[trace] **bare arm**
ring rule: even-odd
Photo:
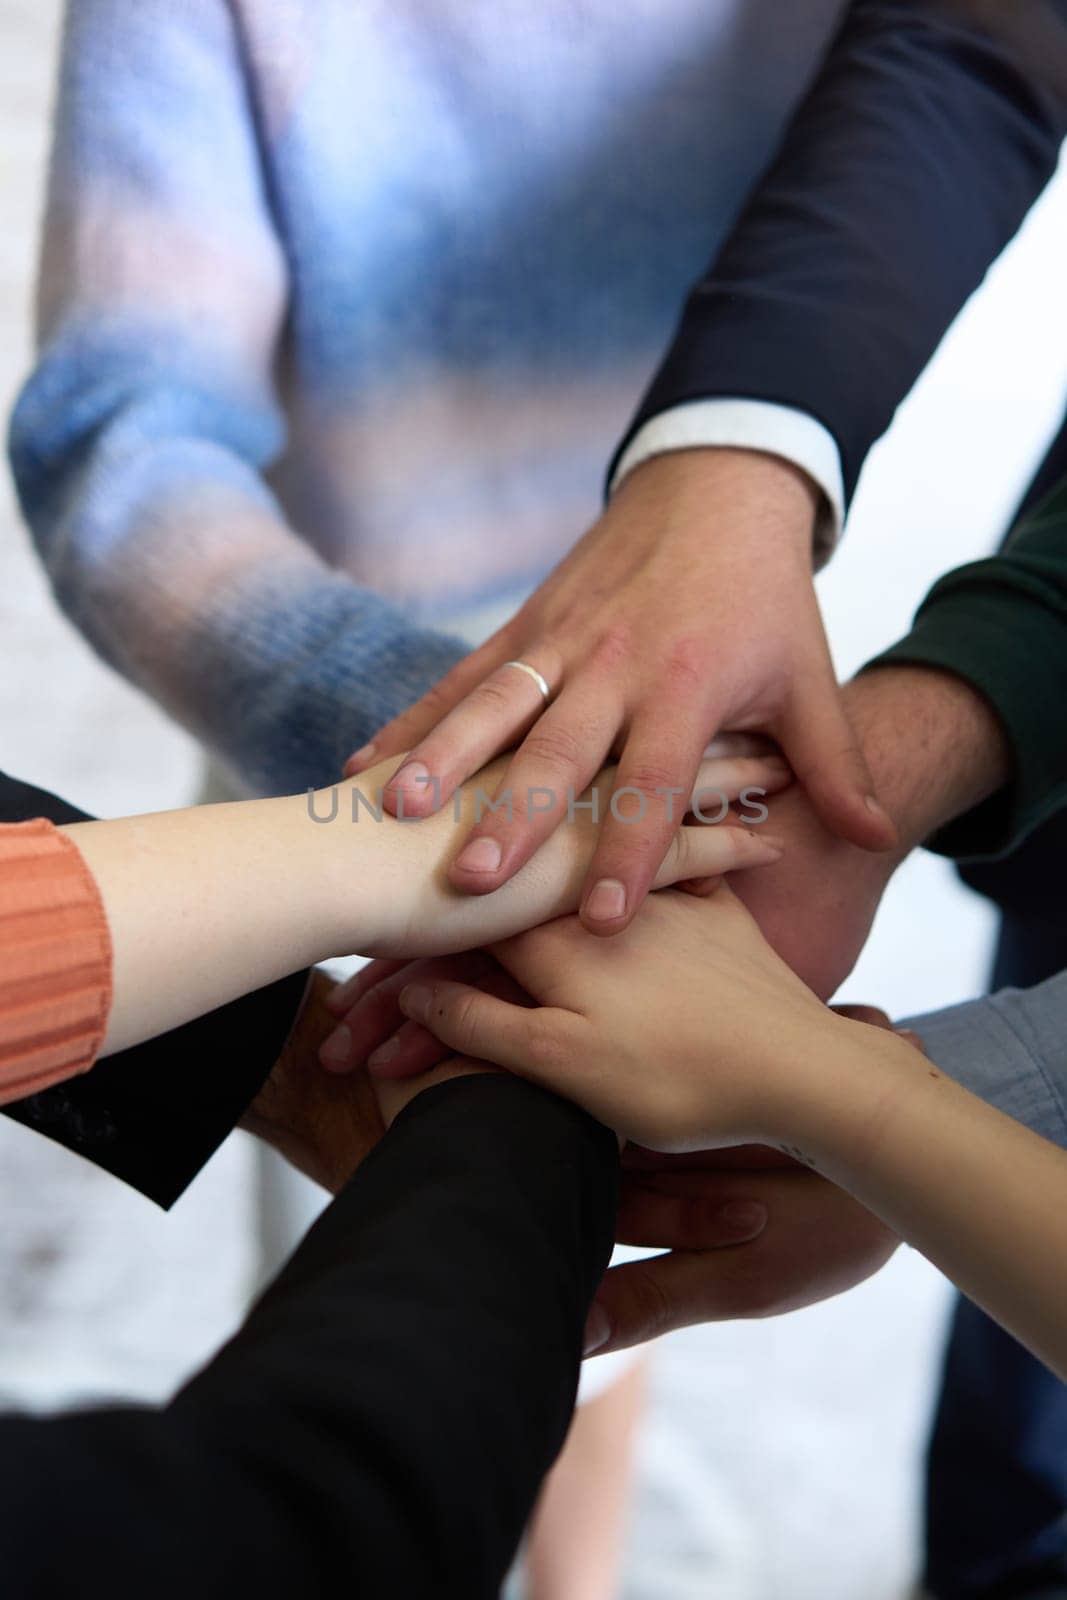
[[[421,955],[474,947],[573,909],[599,832],[590,810],[576,808],[574,823],[557,830],[552,845],[497,894],[484,900],[459,896],[446,881],[447,868],[482,797],[493,794],[502,762],[467,785],[460,802],[418,822],[396,820],[380,807],[381,789],[396,763],[386,763],[365,774],[358,784],[344,783],[316,794],[200,807],[143,817],[71,824],[63,830],[80,850],[101,891],[113,945],[113,997],[103,1053],[124,1049],[295,970],[337,954]],[[656,881],[661,884],[773,860],[778,852],[753,828],[695,827],[680,831]],[[781,764],[747,760],[706,764],[701,782],[727,785],[787,782]],[[611,767],[596,782],[605,812],[616,780]]]

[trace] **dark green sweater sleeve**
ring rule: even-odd
[[[998,555],[960,567],[938,581],[920,606],[909,634],[868,665],[918,664],[947,670],[973,685],[995,709],[1007,731],[1014,753],[1015,772],[1012,784],[950,824],[929,842],[931,848],[960,860],[996,857],[1009,851],[1067,801],[1067,480],[1063,480],[1040,505],[1017,525]]]

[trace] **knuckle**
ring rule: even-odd
[[[659,833],[637,825],[636,818],[631,825],[611,819],[604,823],[604,841],[597,855],[596,870],[598,876],[618,876],[623,873],[632,878],[647,873],[654,873],[666,855],[670,843]]]
[[[633,648],[633,628],[628,622],[617,621],[608,625],[600,636],[592,652],[592,659],[601,668],[608,671],[618,668],[627,658]]]
[[[524,754],[534,759],[540,764],[558,771],[574,772],[581,762],[581,745],[578,737],[562,724],[539,725],[528,734],[524,744]]]
[[[645,1269],[633,1275],[631,1286],[635,1319],[645,1331],[644,1336],[650,1338],[663,1334],[675,1326],[673,1303],[664,1289],[657,1273],[653,1270]]]
[[[482,709],[513,714],[515,710],[515,697],[510,693],[512,674],[506,674],[500,670],[479,684],[472,692],[471,699]]]
[[[477,994],[465,992],[456,998],[451,1005],[440,999],[435,1007],[435,1013],[446,1026],[451,1021],[450,1030],[461,1052],[474,1054],[479,1031],[479,998]]]
[[[667,764],[640,758],[622,777],[619,786],[636,790],[650,800],[664,805],[667,797],[658,791],[680,787],[677,771],[671,769]],[[675,796],[676,806],[680,797]]]
[[[445,679],[431,687],[415,705],[395,720],[391,727],[396,728],[409,727],[430,718],[435,723],[443,718],[454,704],[455,696],[448,688],[448,680]]]
[[[707,641],[697,638],[684,638],[674,642],[667,653],[662,666],[663,685],[673,694],[690,695],[705,685],[709,674],[709,647]]]

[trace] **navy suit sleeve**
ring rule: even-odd
[[[565,1438],[575,1396],[583,1324],[611,1250],[618,1160],[615,1138],[574,1107],[510,1077],[480,1076],[439,1084],[411,1104],[320,1220],[232,1342],[165,1410],[85,1413],[52,1420],[0,1419],[0,1556],[5,1600],[103,1593],[115,1600],[226,1600],[240,1592],[265,1600],[352,1593],[366,1600],[495,1600],[546,1472]]]
[[[833,435],[840,449],[846,495],[851,496],[868,450],[885,429],[962,305],[1015,231],[1054,170],[1067,129],[1067,0],[856,0],[785,137],[784,143],[720,253],[690,294],[677,335],[612,464],[612,472],[633,433],[652,416],[688,400],[730,396],[776,402],[813,415]]]

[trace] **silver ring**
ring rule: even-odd
[[[540,672],[528,663],[520,660],[513,660],[503,663],[504,667],[516,668],[529,676],[537,686],[547,706],[551,700],[551,691],[547,682]]]

